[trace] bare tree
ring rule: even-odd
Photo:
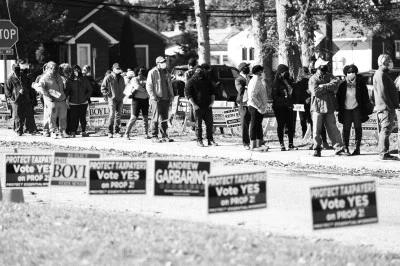
[[[205,63],[210,64],[210,49],[209,32],[207,16],[205,6],[205,0],[194,0],[195,14],[197,31],[198,33],[198,46],[199,64]]]

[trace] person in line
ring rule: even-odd
[[[277,71],[275,76],[273,89],[272,92],[273,105],[273,109],[277,122],[277,130],[278,138],[280,143],[281,151],[286,151],[286,148],[284,144],[284,137],[285,125],[288,132],[289,143],[288,148],[291,150],[297,150],[293,143],[294,136],[294,132],[293,111],[293,101],[294,83],[290,76],[288,66],[281,64],[277,66]]]
[[[186,84],[185,89],[185,94],[187,99],[189,100],[193,107],[196,124],[196,129],[197,145],[204,148],[202,133],[202,121],[204,120],[206,127],[206,135],[208,142],[208,146],[218,146],[218,144],[214,141],[213,136],[213,124],[212,107],[214,103],[215,97],[215,92],[210,80],[207,77],[204,69],[200,66],[196,66],[195,73],[192,78],[190,78]]]
[[[388,74],[389,71],[393,69],[393,62],[390,56],[386,54],[381,54],[378,58],[379,69],[375,73],[373,79],[373,91],[371,97],[371,99],[375,106],[373,110],[377,112],[379,132],[378,148],[380,160],[398,160],[398,157],[390,155],[390,151],[389,138],[393,128],[395,116],[396,115],[395,110],[399,108],[399,96],[395,84]]]
[[[146,84],[146,89],[150,97],[150,104],[152,112],[151,125],[151,135],[153,143],[169,142],[173,142],[174,140],[168,137],[167,131],[168,127],[169,115],[168,116],[170,104],[174,97],[173,89],[172,86],[171,77],[167,70],[167,63],[165,57],[160,56],[156,58],[156,67],[155,67],[149,71]],[[162,137],[161,139],[158,138],[159,128],[160,124],[160,130]]]
[[[322,142],[321,135],[322,124],[324,124],[328,134],[335,148],[335,155],[343,155],[345,152],[341,136],[336,124],[336,120],[334,112],[338,107],[336,97],[336,93],[338,89],[339,80],[329,73],[327,64],[330,63],[320,58],[315,63],[316,73],[309,79],[309,89],[311,93],[311,106],[312,118],[314,125],[313,132],[314,146],[313,144],[314,152],[313,156],[317,157],[321,157],[321,146]]]
[[[26,77],[26,87],[29,92],[29,94],[32,110],[32,117],[26,119],[25,128],[24,133],[28,132],[29,133],[35,135],[39,132],[36,123],[34,115],[35,113],[35,108],[38,104],[38,98],[37,100],[38,95],[35,90],[31,87],[32,79],[32,74],[30,70],[29,72],[29,65],[24,62],[26,61],[22,60],[19,60],[23,63],[21,64],[20,62],[21,75],[21,79],[25,79]]]
[[[185,97],[184,91],[185,89],[185,81],[184,83],[183,79],[184,73],[180,69],[172,79],[172,85],[174,93],[174,96]]]
[[[94,78],[94,77],[91,66],[87,65],[84,65],[82,68],[82,75],[88,80],[90,84],[92,89],[92,93],[91,97],[102,97],[103,95],[102,96],[100,85],[96,81]],[[90,98],[89,100],[89,105],[90,103]]]
[[[295,104],[299,104],[304,105],[304,112],[299,112],[300,122],[301,127],[302,131],[302,137],[303,139],[307,131],[307,127],[308,123],[312,129],[312,121],[311,117],[310,108],[311,94],[308,88],[308,84],[310,73],[308,67],[301,67],[299,71],[296,83],[295,83],[293,96]],[[293,120],[294,128],[296,128],[296,119],[297,112],[293,112],[294,115]]]
[[[268,106],[268,96],[267,91],[265,87],[262,82],[261,78],[264,68],[260,65],[255,65],[252,69],[253,76],[248,85],[248,102],[247,100],[248,107],[251,117],[250,129],[251,151],[259,151],[261,152],[269,150],[267,147],[263,146],[262,142],[263,134],[262,123],[264,114],[267,112]]]
[[[22,136],[24,132],[24,124],[26,124],[27,129],[30,134],[34,134],[35,130],[35,124],[33,112],[31,95],[29,83],[28,79],[25,75],[21,75],[21,69],[19,63],[12,64],[12,72],[10,76],[6,79],[5,86],[5,93],[6,97],[10,99],[12,108],[12,115],[14,123],[13,127],[18,136]]]
[[[345,79],[340,84],[336,96],[338,104],[338,120],[343,126],[342,137],[345,148],[345,154],[350,155],[360,155],[360,149],[362,137],[362,129],[361,125],[369,119],[368,114],[369,98],[368,89],[361,77],[357,76],[358,72],[358,67],[352,64],[344,68]],[[355,130],[355,141],[356,147],[352,154],[350,154],[349,147],[349,142],[351,126],[353,123]]]
[[[193,76],[195,71],[194,69],[197,65],[197,59],[195,58],[190,58],[188,61],[188,69],[184,74],[183,80],[185,83]]]
[[[242,141],[243,145],[246,150],[250,150],[250,144],[249,129],[251,118],[247,103],[248,99],[248,93],[247,86],[250,80],[249,74],[250,70],[249,64],[245,62],[239,63],[238,69],[240,72],[240,76],[235,79],[235,86],[237,90],[238,94],[236,102],[239,106],[239,111],[241,119]]]
[[[47,63],[47,70],[45,74],[40,78],[39,82],[39,86],[43,94],[44,102],[47,118],[50,121],[49,126],[52,138],[57,138],[57,127],[60,135],[58,135],[62,138],[69,137],[66,133],[67,119],[67,105],[66,101],[65,88],[63,80],[58,72],[58,67],[56,63],[52,61]],[[57,126],[57,117],[60,124]]]
[[[77,64],[73,68],[73,73],[67,84],[68,97],[70,109],[70,120],[71,124],[70,128],[72,137],[75,137],[79,123],[80,123],[81,127],[81,137],[87,137],[89,136],[86,130],[87,123],[86,118],[87,111],[89,102],[92,92],[92,88],[88,79],[82,75],[81,69]]]
[[[64,63],[59,65],[59,73],[61,77],[63,80],[65,91],[66,97],[67,97],[66,101],[67,107],[67,123],[66,132],[70,137],[71,131],[71,118],[70,107],[68,98],[69,92],[69,88],[68,84],[67,84],[72,75],[72,68],[68,63]]]
[[[43,136],[46,137],[50,137],[49,126],[50,120],[49,122],[49,117],[48,112],[50,112],[50,111],[46,109],[46,105],[44,103],[44,99],[42,91],[40,87],[37,87],[37,84],[39,84],[39,81],[42,76],[48,71],[47,64],[47,63],[43,65],[42,70],[42,74],[38,75],[35,80],[35,82],[33,82],[31,87],[34,88],[37,93],[38,94],[43,107]]]
[[[131,116],[129,121],[127,127],[125,134],[125,138],[130,141],[130,133],[132,128],[136,122],[139,116],[140,111],[142,113],[144,125],[145,133],[145,139],[149,139],[151,138],[148,134],[148,123],[149,101],[149,95],[146,89],[147,72],[144,67],[139,67],[134,69],[134,76],[127,85],[128,89],[129,87],[130,95],[131,96],[127,96],[132,99],[131,110]]]
[[[112,72],[107,76],[104,79],[101,86],[101,91],[103,95],[107,97],[110,109],[110,113],[108,123],[108,137],[113,139],[114,133],[117,135],[122,136],[120,132],[121,116],[123,103],[125,84],[124,78],[122,76],[122,71],[120,66],[118,63],[114,63],[112,67]]]

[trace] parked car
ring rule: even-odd
[[[213,81],[219,82],[217,89],[217,100],[223,98],[223,90],[226,94],[226,99],[229,101],[235,101],[237,96],[237,91],[235,87],[235,80],[240,74],[237,68],[225,65],[211,65],[211,77]],[[184,72],[188,70],[187,64],[182,66],[178,66],[174,67],[171,73],[172,75],[176,75],[179,70]]]

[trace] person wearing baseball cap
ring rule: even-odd
[[[248,150],[250,149],[250,144],[249,129],[251,118],[250,112],[249,112],[247,103],[248,99],[247,87],[250,80],[249,74],[250,72],[249,63],[243,62],[237,66],[240,72],[240,76],[235,79],[235,86],[238,93],[236,101],[239,106],[239,111],[241,119],[242,138],[242,142],[245,149]]]
[[[393,62],[389,55],[385,54],[381,54],[378,58],[378,63],[379,67],[373,77],[373,89],[371,99],[375,106],[373,110],[377,112],[378,124],[380,129],[378,142],[379,158],[382,160],[398,160],[398,157],[390,155],[389,150],[389,138],[393,128],[395,116],[396,116],[395,110],[399,108],[399,97],[397,89],[393,81],[387,73],[393,68]]]
[[[107,96],[110,109],[108,124],[108,137],[113,139],[114,133],[120,136],[123,136],[120,132],[121,116],[124,94],[123,94],[125,87],[125,81],[122,75],[122,70],[119,63],[114,63],[112,67],[112,72],[109,76],[105,77],[102,83],[101,88],[103,95]]]
[[[328,73],[328,65],[329,61],[326,61],[319,57],[315,63],[316,73],[309,79],[309,89],[311,93],[311,105],[312,119],[314,124],[313,129],[313,137],[314,141],[313,146],[314,151],[313,156],[317,157],[321,157],[321,148],[322,140],[321,135],[322,125],[325,125],[327,132],[330,137],[335,150],[335,155],[342,155],[346,154],[343,144],[340,132],[336,124],[336,120],[334,112],[337,110],[338,106],[336,98],[336,94],[338,87],[340,81],[330,73]]]
[[[161,56],[156,57],[156,67],[150,70],[147,77],[146,89],[150,97],[150,104],[152,112],[151,125],[151,138],[154,143],[169,142],[173,142],[174,140],[169,138],[167,133],[169,117],[169,108],[170,104],[174,97],[172,85],[171,76],[167,69],[167,60]],[[160,124],[161,139],[158,138],[159,128]]]

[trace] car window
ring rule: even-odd
[[[232,72],[230,68],[220,68],[219,71],[219,78],[227,79],[228,78],[234,78],[233,72]]]

